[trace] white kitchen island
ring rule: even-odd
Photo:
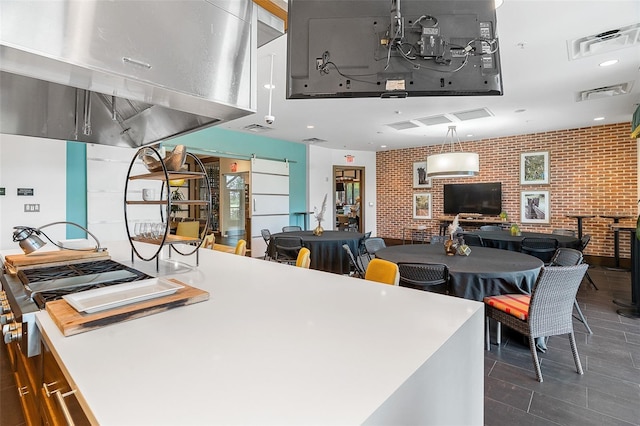
[[[377,283],[210,250],[200,249],[200,267],[187,267],[171,261],[161,261],[160,275],[172,276],[187,284],[210,292],[210,300],[64,338],[45,310],[37,314],[37,322],[45,340],[64,371],[89,417],[101,425],[305,424],[471,425],[483,423],[483,303]],[[128,242],[105,243],[113,259],[155,276],[155,262],[131,261]],[[193,264],[196,257],[174,256],[172,260]]]

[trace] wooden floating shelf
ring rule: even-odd
[[[203,172],[193,172],[183,171],[185,172],[177,171],[169,171],[168,174],[170,180],[174,180],[183,179],[187,180],[192,179],[199,179],[208,176]],[[138,180],[142,179],[149,180],[156,180],[165,181],[166,179],[164,172],[160,171],[140,175],[130,176],[129,179],[132,180]]]

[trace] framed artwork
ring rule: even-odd
[[[521,191],[521,223],[549,223],[550,209],[549,191]]]
[[[421,162],[413,162],[413,188],[431,188],[432,185],[431,178],[427,178],[427,165],[426,161]]]
[[[520,170],[520,182],[522,185],[535,184],[549,184],[549,159],[548,152],[544,152],[522,153],[521,155]]]
[[[413,193],[413,219],[431,219],[431,193]]]

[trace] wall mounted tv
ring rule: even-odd
[[[444,184],[444,213],[454,215],[459,214],[471,213],[487,215],[498,215],[502,212],[501,199],[501,183],[495,183]]]
[[[288,0],[287,99],[304,98],[386,97],[502,95],[501,68],[496,33],[495,0],[440,1],[424,0]]]

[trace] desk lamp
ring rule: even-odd
[[[25,254],[30,254],[47,244],[38,235],[42,235],[53,244],[61,249],[65,249],[83,251],[103,251],[106,249],[101,247],[100,243],[96,236],[80,225],[72,222],[62,221],[47,224],[37,228],[18,226],[14,227],[13,237],[13,241],[19,243],[19,245]],[[50,239],[41,229],[58,224],[66,224],[76,226],[91,236],[96,241],[96,247],[91,249],[80,249],[66,248]]]

